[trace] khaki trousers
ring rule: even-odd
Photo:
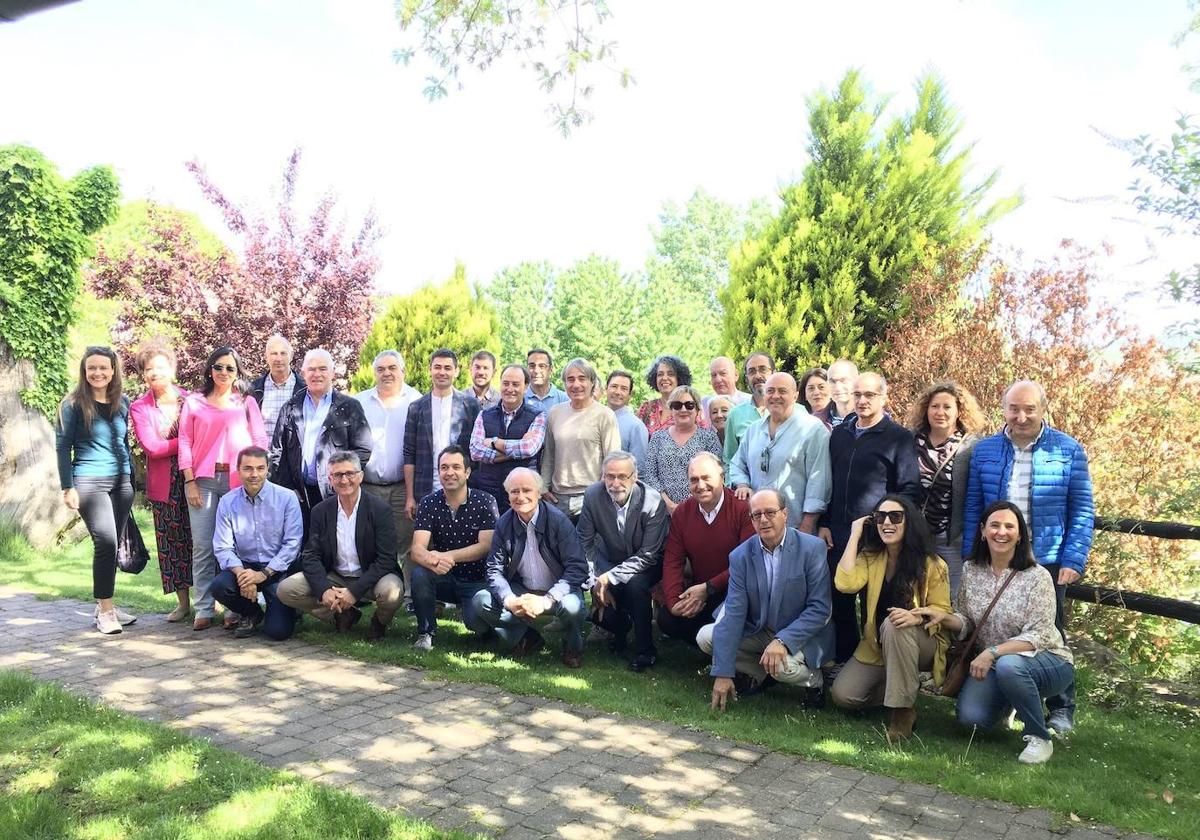
[[[882,706],[890,708],[910,708],[914,706],[919,689],[919,671],[931,669],[937,643],[922,626],[897,628],[885,617],[880,627],[880,640],[884,665],[867,665],[852,657],[847,661],[831,686],[830,697],[837,706],[848,709],[858,709]]]
[[[317,599],[303,573],[290,575],[278,585],[277,596],[284,604],[310,614],[322,621],[331,622],[334,614]],[[376,584],[372,592],[363,594],[361,600],[376,602],[376,616],[381,625],[389,625],[402,602],[404,591],[404,587],[400,577],[394,574],[386,574]],[[348,580],[335,572],[329,572],[327,576],[331,584],[341,587],[347,587]]]
[[[761,654],[776,636],[773,632],[764,630],[755,634],[744,637],[739,645],[735,660],[735,668],[737,672],[745,674],[760,682],[768,675],[760,663]],[[807,666],[802,651],[786,656],[784,668],[774,677],[778,682],[790,685],[808,687],[820,687],[823,683],[821,668],[811,669]],[[715,623],[702,627],[696,637],[697,644],[704,653],[711,654],[713,649],[712,637]]]
[[[387,502],[392,509],[397,536],[397,561],[402,570],[403,575],[404,593],[412,593],[412,562],[410,554],[414,528],[413,520],[409,520],[405,512],[406,496],[406,484],[402,481],[396,483],[381,485],[364,483],[360,486],[370,494]]]

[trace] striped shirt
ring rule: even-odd
[[[1033,451],[1039,437],[1024,447],[1019,446],[1014,442],[1006,429],[1005,434],[1013,448],[1013,464],[1006,495],[1007,500],[1012,502],[1020,511],[1028,527],[1030,523],[1032,493]]]

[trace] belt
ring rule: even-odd
[[[230,464],[216,463],[214,466],[214,472],[224,472],[226,473],[230,472]]]

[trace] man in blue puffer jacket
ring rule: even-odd
[[[1043,421],[1048,402],[1044,387],[1033,381],[1017,381],[1006,391],[1003,406],[1006,427],[996,434],[979,442],[972,453],[964,512],[963,557],[968,557],[978,536],[982,510],[998,498],[1012,501],[1021,511],[1029,527],[1034,556],[1054,577],[1057,600],[1056,624],[1062,632],[1065,587],[1082,578],[1094,534],[1094,508],[1087,456],[1082,446],[1068,435],[1050,427]],[[1050,714],[1046,724],[1062,736],[1074,728],[1075,694],[1073,683],[1064,693],[1046,699]]]

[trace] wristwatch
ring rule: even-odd
[[[987,649],[989,653],[993,656],[994,662],[1000,658],[1000,654],[998,653],[997,646],[993,645]]]
[[[264,579],[261,583],[269,583],[275,576],[275,572],[268,568],[260,569],[260,573],[264,575]]]

